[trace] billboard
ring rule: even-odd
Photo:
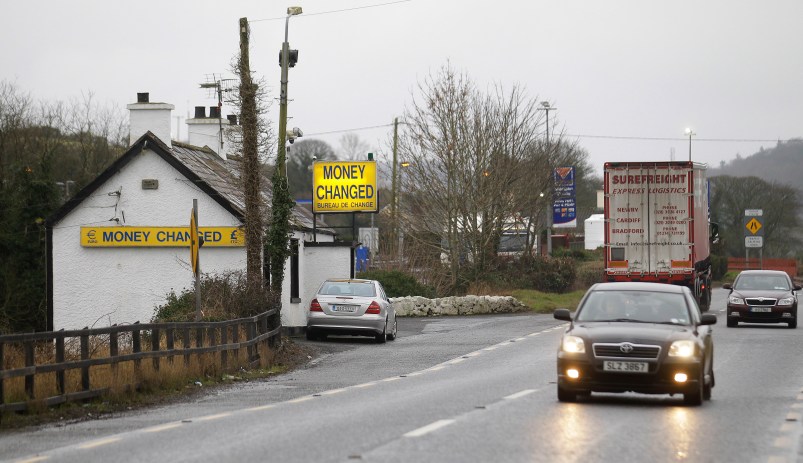
[[[378,208],[377,187],[377,176],[376,161],[315,161],[313,165],[313,178],[312,209],[313,213],[368,212],[377,212]]]
[[[116,226],[110,227],[81,227],[80,238],[81,246],[86,247],[189,247],[191,243],[190,227]],[[198,236],[203,238],[203,247],[241,247],[245,245],[244,229],[237,227],[198,227]]]
[[[554,169],[553,174],[554,185],[553,192],[553,228],[573,228],[577,226],[576,213],[575,172],[573,167],[559,167]]]

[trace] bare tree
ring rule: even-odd
[[[371,149],[369,144],[359,138],[359,136],[353,133],[345,133],[339,140],[340,145],[339,150],[340,158],[346,160],[353,161],[358,160],[362,161],[367,159],[367,154]]]
[[[711,201],[712,221],[718,224],[722,244],[728,256],[741,256],[744,252],[744,209],[762,209],[764,213],[762,217],[762,226],[764,233],[764,255],[780,257],[796,253],[801,245],[801,238],[799,234],[801,205],[800,193],[791,186],[775,183],[769,183],[757,177],[742,177],[719,176],[711,178]]]
[[[411,163],[401,176],[400,207],[401,220],[411,237],[437,235],[442,237],[442,251],[448,264],[452,284],[457,285],[461,263],[467,261],[479,269],[485,268],[495,254],[501,234],[517,214],[525,208],[526,198],[520,191],[532,191],[531,181],[538,176],[530,169],[534,166],[532,158],[541,116],[535,109],[535,101],[527,98],[520,87],[514,86],[509,92],[497,85],[489,95],[481,93],[466,76],[458,74],[448,66],[419,86],[420,95],[405,116],[405,130],[399,142],[400,159]]]

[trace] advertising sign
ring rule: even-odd
[[[187,247],[191,246],[192,239],[190,227],[159,227],[116,226],[112,227],[81,227],[80,236],[81,246],[86,247]],[[198,227],[198,237],[203,238],[203,247],[241,247],[245,245],[244,231],[238,227]]]
[[[313,213],[368,212],[374,212],[378,210],[376,161],[318,161],[313,163],[313,178],[312,207]]]
[[[576,213],[575,172],[573,167],[559,167],[554,169],[553,176],[554,180],[552,220],[553,228],[573,228],[577,226]]]

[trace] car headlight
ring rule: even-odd
[[[786,298],[781,299],[778,301],[778,305],[782,306],[786,306],[793,305],[795,298],[793,297],[788,297]]]
[[[570,335],[563,336],[562,345],[562,349],[564,352],[575,353],[585,353],[585,348],[583,339],[579,337]]]
[[[689,340],[678,340],[680,341],[675,341],[671,344],[668,355],[672,357],[690,357],[694,355],[695,349],[695,345],[693,341]]]
[[[731,295],[728,299],[728,303],[730,304],[739,305],[743,305],[745,304],[744,299],[736,296]]]

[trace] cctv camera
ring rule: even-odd
[[[303,133],[300,128],[296,127],[294,127],[292,131],[296,137],[302,137],[303,135]]]
[[[315,155],[313,155],[312,160],[315,161],[317,160],[317,156]]]

